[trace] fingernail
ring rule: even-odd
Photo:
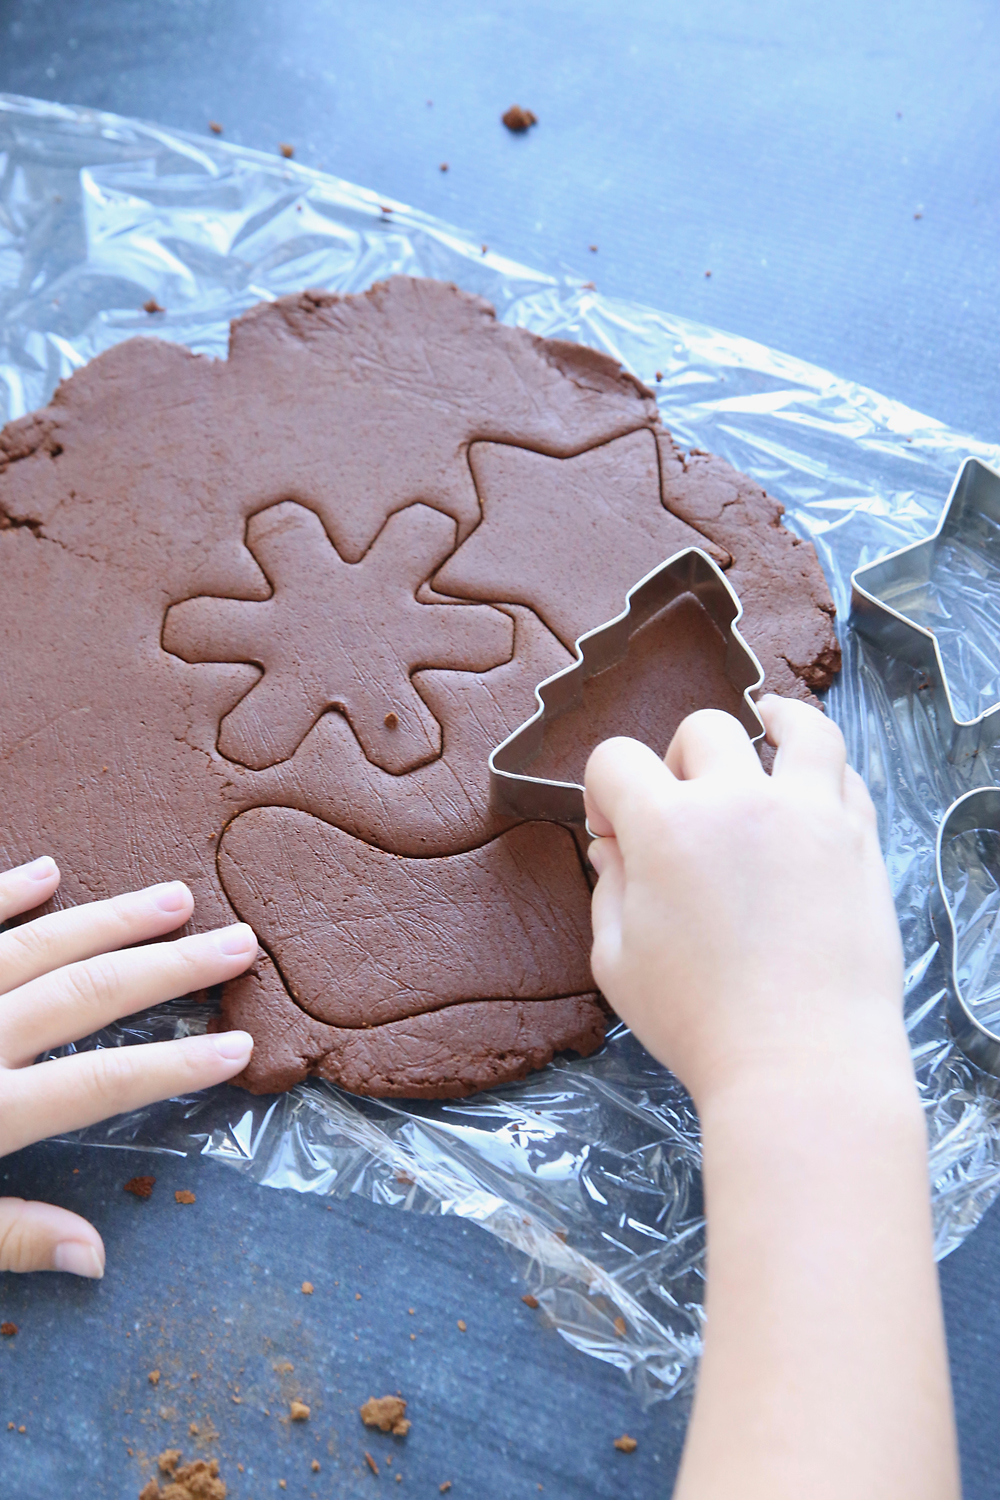
[[[248,924],[238,923],[217,932],[215,938],[219,953],[228,956],[243,955],[256,949],[257,941],[252,929]]]
[[[166,913],[175,914],[183,909],[189,898],[189,891],[183,882],[175,881],[152,887],[148,892],[157,908]]]
[[[55,860],[48,856],[44,856],[22,867],[22,873],[26,878],[36,881],[44,881],[50,879],[57,871]]]
[[[214,1035],[212,1039],[217,1052],[223,1059],[244,1061],[248,1058],[253,1047],[253,1037],[245,1031],[233,1031]]]
[[[77,1241],[66,1241],[58,1244],[55,1249],[53,1258],[54,1268],[58,1271],[92,1279],[101,1279],[104,1274],[104,1258],[93,1245]]]

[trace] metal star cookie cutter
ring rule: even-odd
[[[956,1043],[969,1060],[991,1075],[1000,1078],[1000,1036],[978,1020],[966,999],[959,976],[958,931],[942,868],[942,852],[948,841],[958,835],[975,830],[986,830],[1000,835],[1000,786],[976,788],[958,798],[946,812],[939,825],[936,847],[937,894],[932,913],[933,926],[944,951],[950,946],[951,961],[947,997],[947,1017]],[[1000,867],[995,876],[1000,885]]]
[[[905,610],[924,601],[939,547],[957,535],[982,556],[986,571],[993,571],[1000,585],[1000,474],[971,456],[960,466],[936,529],[929,537],[856,569],[852,575],[851,623],[886,653],[910,663],[925,674],[931,686],[939,723],[949,727],[948,757],[952,762],[978,754],[979,749],[1000,739],[1000,700],[971,719],[962,718],[956,706],[935,632],[911,618]]]
[[[580,636],[575,643],[577,661],[539,683],[534,692],[539,705],[534,714],[489,754],[490,808],[501,815],[586,825],[583,785],[530,776],[526,769],[541,748],[547,722],[582,703],[584,682],[625,659],[631,637],[671,603],[687,594],[695,596],[726,640],[726,675],[742,697],[738,718],[754,743],[763,737],[765,729],[750,694],[763,684],[762,666],[736,627],[743,614],[741,601],[717,565],[698,547],[679,552],[648,573],[629,590],[622,613]]]

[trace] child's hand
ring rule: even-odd
[[[175,882],[46,915],[0,934],[0,1156],[49,1136],[81,1128],[113,1115],[226,1080],[245,1068],[253,1043],[245,1032],[195,1036],[154,1044],[101,1049],[31,1065],[39,1053],[83,1037],[130,1013],[229,979],[244,971],[255,958],[258,943],[246,924],[139,948],[128,946],[168,933],[188,921],[194,902],[185,884]],[[0,1271],[62,1270],[90,1277],[103,1276],[104,1248],[98,1232],[81,1217],[52,1205],[0,1198]],[[47,857],[0,875],[0,922],[31,909],[51,897],[61,878],[55,862]]]
[[[663,761],[637,741],[620,738],[604,742],[591,755],[586,774],[588,816],[596,838],[589,857],[600,875],[593,898],[593,971],[600,988],[646,1046],[682,1079],[700,1105],[706,1092],[734,1080],[770,1076],[814,1059],[829,1073],[845,1055],[856,1056],[859,1035],[876,1047],[881,1039],[909,1070],[901,1022],[902,960],[898,930],[870,799],[861,778],[847,765],[841,732],[816,709],[769,695],[758,706],[777,754],[770,778],[736,718],[713,710],[695,713],[682,723]]]

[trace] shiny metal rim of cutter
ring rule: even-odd
[[[585,681],[623,660],[633,635],[677,598],[692,593],[713,621],[726,641],[726,675],[741,695],[740,720],[754,743],[766,732],[750,694],[763,684],[762,666],[736,627],[743,614],[741,601],[717,565],[701,548],[689,548],[672,556],[630,588],[621,614],[580,636],[575,643],[577,661],[539,683],[534,692],[538,703],[535,713],[489,754],[490,809],[503,815],[585,825],[584,786],[532,776],[525,769],[541,747],[547,722],[581,703]]]
[[[950,945],[949,983],[947,993],[947,1016],[956,1043],[968,1059],[990,1075],[1000,1078],[1000,1037],[978,1020],[966,1000],[958,976],[958,933],[942,870],[942,850],[951,837],[978,829],[986,829],[1000,834],[1000,787],[981,787],[966,793],[954,802],[940,821],[936,845],[937,902],[932,914],[934,929],[942,945]]]
[[[949,536],[959,534],[972,546],[984,543],[987,523],[1000,524],[1000,473],[970,456],[960,466],[937,526],[928,538],[900,549],[875,562],[861,566],[852,573],[851,623],[865,636],[890,655],[910,663],[924,673],[932,686],[939,722],[949,726],[948,759],[953,762],[975,756],[981,747],[1000,739],[1000,701],[972,719],[962,719],[957,712],[939,646],[933,630],[913,620],[893,604],[905,603],[900,595],[911,593],[930,580],[938,545]]]

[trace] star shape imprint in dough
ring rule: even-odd
[[[250,517],[245,540],[273,589],[265,601],[201,596],[172,605],[165,614],[163,648],[188,662],[253,663],[264,675],[221,721],[217,748],[224,757],[258,771],[291,757],[322,713],[335,708],[346,716],[368,760],[397,776],[434,759],[441,751],[441,727],[417,692],[410,676],[421,669],[444,668],[483,673],[511,658],[514,622],[503,612],[476,604],[418,602],[415,594],[455,546],[455,521],[428,506],[416,504],[392,515],[359,563],[344,563],[314,511],[286,500]]]
[[[477,442],[470,447],[470,461],[482,510],[482,521],[442,567],[434,585],[450,596],[525,605],[534,610],[569,650],[580,635],[620,613],[629,589],[654,568],[682,549],[701,546],[721,567],[729,566],[730,556],[663,506],[656,440],[648,430],[638,430],[569,458],[557,458],[508,444]]]

